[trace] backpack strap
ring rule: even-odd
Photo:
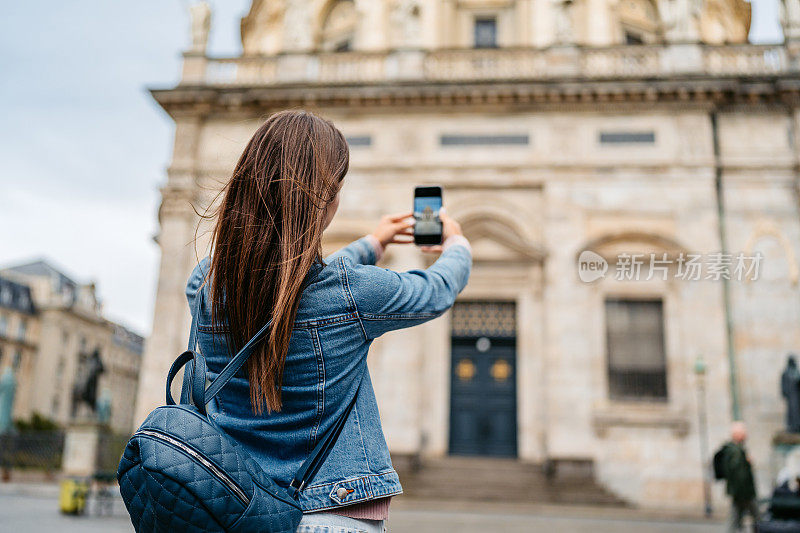
[[[231,360],[222,370],[215,380],[209,386],[204,393],[204,404],[210,402],[216,395],[236,374],[246,362],[255,347],[267,334],[272,323],[272,319],[270,319],[245,345]]]
[[[184,373],[184,386],[181,393],[181,404],[189,404],[189,400],[184,400],[184,396],[191,396],[192,403],[196,405],[201,400],[204,388],[207,369],[204,357],[196,352],[191,350],[187,350],[176,359],[172,365],[168,373],[166,388],[166,405],[175,405],[171,390],[172,383],[177,373],[182,367],[186,366]],[[202,376],[202,380],[198,379],[193,379],[194,375],[198,377]]]
[[[364,378],[363,374],[360,380],[354,396],[344,411],[334,424],[323,437],[318,442],[310,455],[296,473],[289,486],[289,492],[292,497],[296,499],[299,497],[299,493],[312,481],[333,448],[346,422],[356,403]],[[364,374],[369,371],[364,367]]]
[[[173,366],[176,373],[182,364],[186,364],[180,403],[185,404],[193,404],[201,414],[206,415],[206,406],[216,395],[236,374],[246,362],[256,345],[266,336],[272,323],[271,319],[261,328],[229,362],[206,390],[206,375],[207,369],[204,357],[195,352],[197,340],[198,318],[202,308],[203,291],[201,286],[195,298],[188,349],[188,353],[193,353],[194,357],[187,357],[181,365],[177,359]],[[173,377],[168,378],[168,388]],[[185,352],[181,357],[187,356]],[[201,360],[201,364],[197,364]]]
[[[200,400],[203,397],[195,391],[205,388],[206,372],[206,367],[204,357],[196,351],[199,315],[202,308],[203,289],[201,285],[196,294],[194,304],[192,310],[192,318],[187,351],[195,353],[195,357],[187,360],[184,372],[179,404],[187,405],[191,404],[198,405],[196,400]],[[203,358],[203,368],[196,368],[195,360]],[[168,381],[167,386],[169,391],[174,374]],[[168,405],[171,398],[168,393]],[[173,367],[178,363],[177,359]],[[180,368],[180,366],[174,370],[176,371]]]

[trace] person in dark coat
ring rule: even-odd
[[[733,424],[731,434],[731,441],[725,445],[724,466],[726,485],[726,492],[731,497],[732,503],[728,526],[728,532],[737,532],[742,530],[744,514],[750,514],[753,519],[754,528],[758,520],[759,514],[756,497],[755,483],[751,464],[747,456],[744,444],[747,436],[746,428],[743,422],[738,421]]]
[[[787,405],[786,414],[786,431],[792,433],[800,433],[800,370],[798,370],[795,355],[790,353],[787,360],[787,365],[781,376],[781,391]]]

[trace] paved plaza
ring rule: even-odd
[[[589,533],[630,533],[637,532],[668,533],[709,533],[724,530],[720,522],[689,518],[672,519],[623,510],[559,507],[507,506],[482,504],[432,503],[421,504],[399,498],[391,511],[390,532],[395,533],[429,533],[451,531],[462,533],[525,531]],[[72,517],[59,514],[55,487],[36,488],[0,486],[0,532],[112,533],[133,531],[121,501],[116,499],[111,516],[92,516]]]

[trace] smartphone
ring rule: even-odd
[[[442,232],[443,226],[439,216],[439,212],[442,207],[442,188],[439,186],[420,186],[415,188],[413,212],[415,220],[414,233],[414,240],[416,245],[437,245],[442,243]]]

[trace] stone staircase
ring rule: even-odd
[[[512,503],[528,503],[624,506],[626,503],[595,482],[590,461],[559,462],[557,467],[550,465],[550,475],[546,475],[542,465],[522,462],[514,459],[451,456],[436,459],[393,458],[406,495],[413,498],[472,501],[492,501]]]

